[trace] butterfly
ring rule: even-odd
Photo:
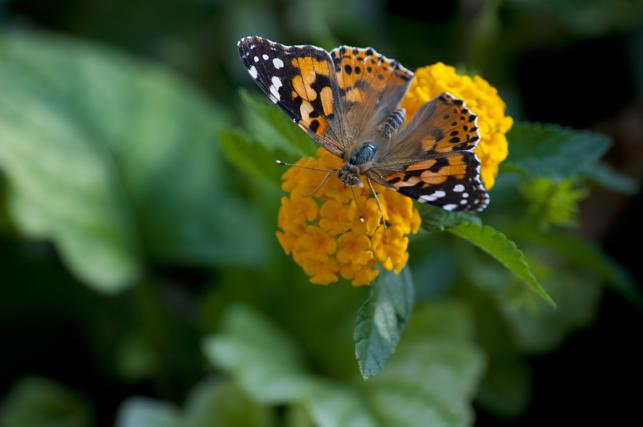
[[[329,52],[313,45],[286,46],[257,36],[248,36],[236,43],[242,60],[250,75],[265,94],[317,143],[343,160],[343,166],[335,171],[339,179],[347,185],[361,185],[361,176],[366,176],[370,186],[371,180],[421,202],[437,206],[447,211],[483,210],[490,202],[480,178],[480,163],[473,150],[480,139],[476,117],[461,100],[448,93],[442,93],[424,104],[406,125],[405,109],[399,107],[414,75],[399,63],[380,54],[373,49],[341,46]]]

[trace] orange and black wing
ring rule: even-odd
[[[401,193],[425,203],[440,207],[448,211],[484,210],[489,202],[489,197],[480,179],[480,162],[472,150],[476,147],[480,137],[477,126],[477,117],[465,106],[464,102],[445,92],[428,102],[416,113],[411,121],[383,152],[382,157],[375,159],[376,166],[374,172],[389,186]]]
[[[345,149],[336,108],[338,94],[333,62],[328,52],[312,45],[294,46],[287,46],[258,37],[251,36],[241,39],[237,44],[242,61],[251,76],[272,102],[276,104],[317,142],[333,153],[341,157]]]
[[[387,58],[371,48],[357,48],[346,46],[341,46],[330,52],[334,65],[337,81],[340,102],[337,108],[341,111],[344,137],[349,142],[360,141],[377,131],[378,127],[399,105],[404,96],[413,77],[413,73],[394,60]]]

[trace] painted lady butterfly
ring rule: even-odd
[[[383,185],[421,202],[437,206],[449,211],[482,210],[488,205],[489,199],[479,175],[480,163],[473,151],[480,138],[477,126],[477,117],[468,110],[463,101],[445,92],[424,104],[405,126],[405,110],[399,107],[414,74],[395,61],[385,57],[371,48],[338,47],[330,52],[311,45],[286,46],[258,37],[244,37],[237,44],[243,62],[251,76],[268,97],[319,144],[343,160],[345,164],[336,171],[338,178],[348,185],[360,185],[362,175]]]

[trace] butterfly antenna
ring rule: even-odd
[[[376,192],[369,177],[367,175],[367,180],[368,184],[376,202],[376,203],[381,215],[381,220],[385,230],[387,228],[386,221],[384,217],[384,214],[380,201]]]
[[[330,170],[329,170],[319,184],[309,193],[304,196],[309,197],[310,197],[314,195],[318,191],[322,188],[330,176],[334,171]]]
[[[361,207],[358,201],[358,199],[355,192],[354,186],[350,186],[354,200],[355,200],[357,211],[358,209],[359,221],[362,223],[366,222],[362,214],[361,213]]]
[[[329,169],[317,168],[305,166],[294,164],[284,162],[280,160],[276,160],[276,164],[282,166],[296,167],[304,169],[319,171],[326,172],[335,172],[338,170],[334,169]]]

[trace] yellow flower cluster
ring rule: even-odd
[[[470,110],[478,116],[478,126],[481,138],[475,151],[481,163],[481,178],[486,188],[491,189],[494,184],[498,169],[498,165],[505,160],[508,154],[508,143],[505,135],[513,124],[512,118],[505,115],[505,104],[499,96],[496,89],[480,76],[471,77],[457,74],[455,68],[441,63],[437,63],[416,70],[414,79],[402,103],[409,119],[423,105],[432,98],[444,92],[448,92],[457,98],[462,99]]]
[[[286,254],[290,255],[309,277],[312,283],[327,284],[337,281],[341,277],[351,281],[354,286],[370,284],[379,273],[375,267],[378,263],[385,269],[399,273],[408,261],[408,235],[417,232],[421,222],[419,212],[414,208],[412,199],[374,183],[387,226],[382,225],[382,215],[364,177],[362,187],[354,187],[356,200],[350,187],[346,187],[334,174],[319,188],[326,172],[292,167],[283,175],[282,189],[290,195],[283,197],[278,217],[279,230],[277,237]],[[308,157],[298,161],[297,165],[315,168],[334,169],[341,167],[341,159],[320,147],[317,158]]]

